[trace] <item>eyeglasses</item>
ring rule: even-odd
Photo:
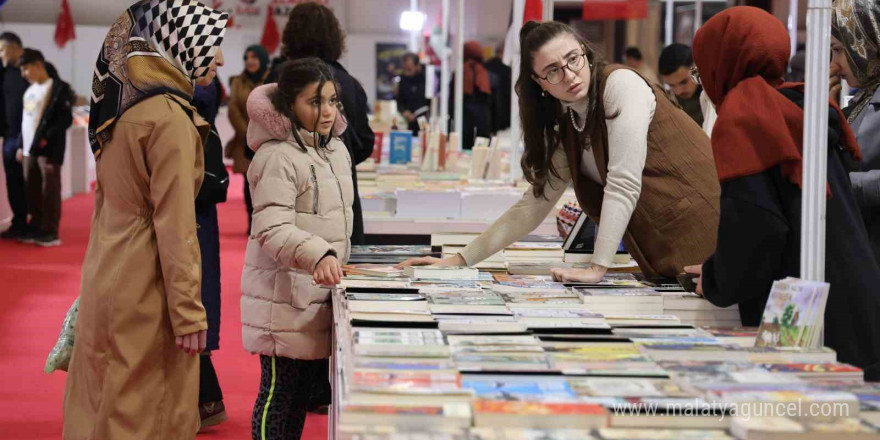
[[[701,83],[701,79],[699,71],[697,67],[695,66],[694,66],[690,68],[689,73],[691,77],[697,85],[702,85]]]
[[[583,69],[586,63],[586,58],[585,53],[581,52],[582,53],[571,54],[566,60],[565,65],[558,67],[554,66],[548,70],[546,76],[542,77],[535,74],[536,78],[544,80],[553,85],[560,83],[565,76],[564,69],[567,69],[573,73],[576,73]]]

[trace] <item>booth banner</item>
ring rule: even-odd
[[[398,83],[402,68],[402,60],[403,56],[407,51],[407,45],[403,43],[376,43],[376,67],[377,71],[376,88],[376,95],[378,100],[394,100]]]
[[[647,18],[648,12],[648,0],[585,0],[583,7],[583,20],[587,21],[594,20],[619,20],[642,19]]]
[[[265,22],[269,7],[271,7],[279,29],[283,29],[291,9],[301,3],[313,2],[330,6],[330,0],[204,0],[205,4],[209,4],[214,8],[230,15],[229,28],[259,30],[264,28]]]

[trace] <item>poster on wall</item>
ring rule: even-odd
[[[270,5],[279,29],[283,29],[292,8],[301,3],[312,2],[330,6],[330,0],[210,0],[205,2],[215,9],[220,10],[230,15],[229,27],[236,29],[251,29],[258,30],[263,28]]]
[[[403,56],[407,51],[407,45],[403,43],[376,43],[376,66],[377,70],[376,85],[376,95],[378,100],[391,100],[395,99],[395,93],[402,67],[402,60]]]

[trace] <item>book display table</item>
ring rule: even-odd
[[[732,313],[712,314],[706,300],[683,292],[655,292],[625,273],[609,277],[602,284],[572,288],[535,276],[514,276],[481,272],[475,280],[435,281],[400,278],[383,281],[350,275],[333,294],[333,358],[330,365],[333,396],[330,418],[330,438],[356,440],[403,439],[603,439],[844,439],[880,438],[880,384],[863,383],[860,369],[837,362],[833,349],[754,348],[757,329],[702,327],[691,325],[709,317],[727,319]]]

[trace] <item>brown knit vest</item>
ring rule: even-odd
[[[702,264],[714,251],[718,227],[720,190],[710,141],[700,127],[658,87],[646,81],[654,91],[656,106],[653,119],[648,130],[646,163],[642,175],[641,193],[624,237],[624,244],[646,276],[676,277],[686,265]],[[573,129],[567,115],[563,114],[559,119],[560,135],[567,154],[577,199],[586,213],[597,223],[601,221],[601,209],[608,166],[608,138],[605,120],[601,120],[582,134]],[[589,132],[592,148],[603,184],[599,185],[581,174],[580,167],[587,132]],[[607,79],[612,72],[626,67],[612,64],[599,72],[597,97],[602,100]]]

